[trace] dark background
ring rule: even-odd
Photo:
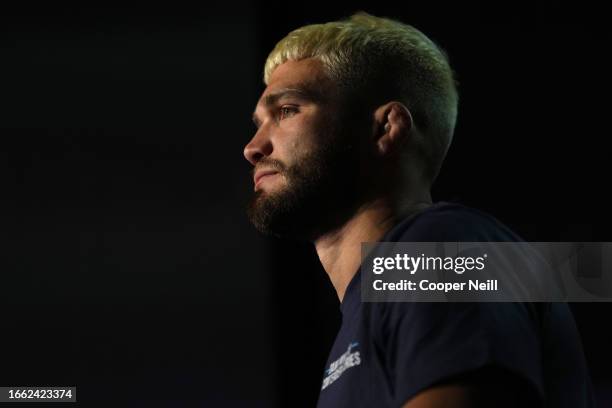
[[[249,117],[262,89],[262,66],[269,51],[287,32],[301,25],[338,19],[360,9],[413,24],[446,48],[460,83],[461,104],[455,140],[434,192],[434,200],[454,200],[488,211],[531,241],[611,241],[608,193],[610,168],[607,146],[610,90],[609,31],[587,4],[488,2],[466,4],[405,2],[398,4],[287,2],[216,2],[187,7],[178,6],[0,6],[0,68],[1,294],[2,315],[0,385],[77,385],[80,406],[312,407],[315,403],[325,361],[339,323],[338,301],[311,245],[263,238],[249,225],[242,209],[252,189],[248,164],[241,153],[254,131]],[[610,304],[572,304],[601,406],[612,404]]]

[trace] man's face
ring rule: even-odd
[[[359,173],[359,135],[352,132],[338,88],[326,74],[321,62],[312,58],[299,61],[287,61],[275,69],[255,109],[254,118],[258,130],[244,150],[245,157],[253,165],[254,193],[248,207],[248,214],[251,221],[261,232],[279,236],[312,239],[340,224],[357,200],[357,180]]]

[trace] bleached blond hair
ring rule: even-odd
[[[304,26],[291,32],[276,45],[267,58],[264,69],[264,81],[267,85],[275,68],[288,60],[297,61],[308,58],[314,58],[320,60],[331,78],[354,95],[353,100],[375,104],[397,99],[407,106],[413,117],[414,125],[422,138],[419,150],[426,167],[425,171],[432,181],[437,175],[452,139],[456,122],[458,101],[456,82],[445,52],[418,29],[395,20],[373,16],[364,12],[359,12],[345,20]]]

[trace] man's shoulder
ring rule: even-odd
[[[488,241],[492,242],[505,241],[523,241],[520,237],[507,226],[490,214],[481,210],[458,203],[452,202],[438,202],[424,210],[399,222],[387,235],[384,240],[392,242],[419,242],[469,242]]]

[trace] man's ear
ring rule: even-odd
[[[410,112],[406,106],[402,103],[397,101],[392,101],[377,108],[374,114],[374,134],[375,150],[377,154],[382,156],[398,152],[403,144],[407,142],[409,137],[411,137],[411,131],[413,127],[413,120]]]

